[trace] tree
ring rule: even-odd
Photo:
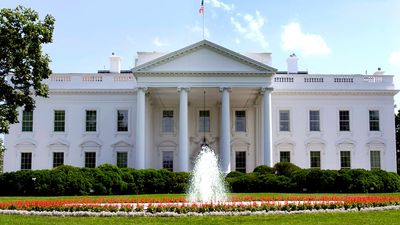
[[[397,163],[397,171],[399,175],[400,173],[400,110],[398,110],[398,112],[395,116],[395,129],[396,139],[396,143]]]
[[[3,141],[0,137],[0,173],[4,172],[3,171],[4,153],[5,149],[5,148],[3,144]]]
[[[51,43],[54,27],[55,19],[50,15],[46,15],[43,21],[40,20],[38,13],[31,9],[20,6],[14,9],[8,9],[4,8],[0,10],[0,133],[8,133],[10,124],[18,122],[18,107],[24,107],[25,110],[30,111],[34,109],[35,105],[34,96],[38,96],[47,97],[48,91],[47,85],[41,83],[41,81],[48,78],[51,73],[49,66],[50,59],[48,55],[42,52],[42,44]]]

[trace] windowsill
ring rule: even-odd
[[[352,131],[337,131],[337,136],[352,136],[353,135]]]
[[[164,136],[169,137],[176,137],[176,132],[161,132],[160,135],[162,137],[166,137]]]
[[[278,136],[292,136],[292,132],[290,131],[278,131]]]
[[[307,136],[315,137],[319,137],[323,136],[323,132],[321,131],[308,131],[307,134]]]
[[[378,137],[382,137],[384,132],[382,131],[368,131],[368,136]]]
[[[95,131],[97,132],[86,132],[86,131],[81,135],[84,136],[97,136],[98,137],[99,136],[99,132]]]

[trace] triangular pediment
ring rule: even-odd
[[[204,40],[174,52],[165,55],[133,68],[133,72],[191,72],[232,72],[267,73],[271,74],[276,72],[276,69],[257,61],[235,52],[213,43],[206,40]]]

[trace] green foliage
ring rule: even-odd
[[[0,137],[0,175],[3,171],[3,169],[4,155],[5,147],[3,143],[3,141]]]
[[[10,9],[4,8],[0,10],[0,41],[1,45],[0,58],[0,133],[7,133],[10,124],[18,122],[17,118],[18,116],[17,108],[24,106],[26,110],[33,110],[35,102],[31,95],[47,97],[48,87],[40,81],[49,77],[51,73],[49,67],[50,57],[42,52],[42,44],[51,43],[54,27],[55,20],[52,16],[48,15],[41,21],[37,12],[31,9],[19,6],[15,9]]]
[[[277,163],[274,167],[276,170],[276,174],[266,167],[262,166],[255,169],[255,172],[246,174],[242,173],[232,172],[225,178],[229,186],[231,191],[236,193],[245,192],[299,192],[322,193],[359,193],[382,192],[396,192],[400,191],[400,176],[394,173],[388,172],[381,170],[375,170],[369,171],[362,169],[330,170],[310,169],[302,169],[290,163]]]
[[[252,171],[256,173],[267,174],[275,174],[276,170],[275,172],[275,169],[270,167],[266,165],[260,165],[262,166],[258,166]]]
[[[290,177],[292,174],[293,173],[301,169],[300,167],[296,166],[296,165],[289,162],[280,162],[276,164],[275,164],[274,168],[276,172],[277,175],[286,176]]]
[[[89,195],[90,194],[98,195],[131,194],[178,193],[184,193],[187,189],[190,173],[178,172],[174,173],[164,169],[160,170],[152,169],[138,170],[125,168],[121,169],[112,165],[106,164],[95,168],[80,168],[64,165],[48,170],[21,171],[6,173],[0,175],[0,195],[19,196],[17,195],[31,196]]]

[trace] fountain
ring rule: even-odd
[[[195,161],[195,165],[193,171],[192,170],[193,175],[190,182],[188,197],[188,202],[210,203],[214,203],[223,202],[227,201],[226,190],[224,182],[224,175],[220,170],[218,165],[218,161],[217,157],[214,152],[204,141],[203,145],[201,147],[201,151],[197,157]]]
[[[205,132],[206,122],[205,117],[203,120],[203,142],[201,145],[201,150],[195,160],[195,164],[190,182],[188,197],[188,202],[195,203],[219,203],[227,201],[226,190],[224,182],[224,176],[220,169],[218,165],[218,159],[214,152],[207,143]],[[205,110],[205,99],[206,93],[204,90],[203,101],[204,112]]]

